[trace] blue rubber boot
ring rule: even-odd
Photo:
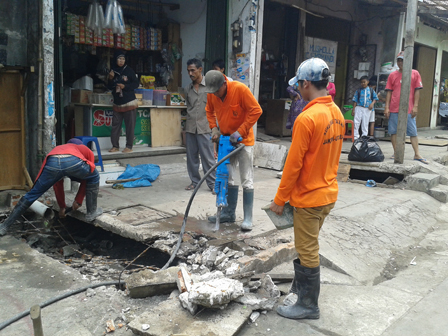
[[[277,313],[282,316],[291,319],[319,319],[320,315],[320,311],[318,305],[318,299],[320,291],[320,266],[313,268],[306,268],[300,264],[300,260],[294,260],[295,277],[294,282],[296,282],[296,289],[298,293],[298,299],[295,304],[288,306],[281,306],[277,308]]]
[[[10,215],[0,226],[0,236],[2,236],[6,234],[11,225],[15,223],[15,221],[19,219],[31,205],[32,203],[23,197],[22,197],[13,210]]]
[[[241,230],[245,231],[249,231],[252,230],[253,214],[254,191],[253,189],[252,189],[244,189],[243,192],[243,201],[244,219],[243,223],[241,225]]]
[[[236,218],[236,217],[235,213],[238,199],[238,194],[239,186],[228,186],[228,191],[227,200],[228,206],[224,208],[223,209],[220,216],[220,223],[231,222],[235,222]],[[216,215],[212,216],[208,217],[209,222],[214,223],[216,223]]]

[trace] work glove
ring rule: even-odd
[[[241,136],[239,132],[237,131],[233,133],[230,137],[230,141],[233,146],[236,146],[238,142],[238,139],[242,137]]]
[[[221,134],[218,128],[219,127],[214,127],[212,130],[212,141],[217,143],[219,142],[219,138]]]

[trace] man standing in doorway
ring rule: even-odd
[[[203,168],[204,174],[215,164],[213,144],[210,140],[211,136],[211,132],[207,118],[205,108],[207,101],[207,94],[204,76],[202,74],[202,62],[194,58],[187,61],[187,70],[192,82],[185,88],[187,108],[186,131],[187,168],[191,183],[184,189],[189,190],[193,190],[199,182],[201,178],[199,171],[199,155],[200,155]],[[211,191],[214,193],[215,175],[213,171],[207,178],[206,182]]]
[[[278,314],[284,317],[292,319],[318,319],[320,315],[318,304],[318,299],[320,291],[320,267],[318,235],[325,219],[335,204],[338,194],[338,185],[336,178],[345,130],[345,121],[341,112],[327,93],[327,87],[330,74],[328,66],[322,59],[312,58],[305,61],[299,66],[296,76],[289,81],[289,86],[298,83],[298,88],[304,100],[310,101],[294,122],[292,143],[287,158],[278,190],[270,209],[278,215],[282,215],[284,206],[287,201],[294,207],[294,225],[295,247],[299,257],[293,261],[295,274],[291,290],[299,296],[296,303],[289,306],[280,306],[277,310]]]
[[[386,97],[385,112],[384,110],[385,117],[389,119],[388,126],[388,132],[391,136],[391,142],[395,153],[396,143],[396,138],[400,100],[402,77],[404,53],[402,50],[397,57],[397,63],[399,70],[393,72],[389,75],[385,89],[387,93]],[[418,111],[420,92],[423,87],[421,77],[418,71],[413,69],[411,79],[411,86],[409,100],[407,123],[407,129],[406,133],[410,138],[414,153],[414,160],[427,164],[428,164],[428,161],[420,155],[417,133],[416,118]],[[393,155],[391,159],[395,159]]]
[[[237,164],[239,164],[240,177],[243,190],[243,200],[244,220],[241,226],[241,230],[252,230],[252,218],[254,194],[253,177],[253,152],[255,140],[252,128],[262,113],[262,109],[253,95],[247,86],[237,81],[228,81],[227,77],[219,71],[211,70],[205,75],[206,91],[210,93],[207,98],[206,112],[209,125],[212,130],[212,135],[213,141],[218,141],[220,134],[229,135],[231,143],[236,145],[241,136],[245,148],[230,158],[228,198],[228,205],[221,213],[220,222],[234,222],[236,218],[235,212],[238,198],[238,185],[235,185],[234,177]],[[208,218],[210,222],[215,223],[216,217],[212,216]]]

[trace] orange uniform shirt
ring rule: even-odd
[[[226,77],[227,87],[227,94],[224,101],[212,94],[207,95],[206,115],[211,129],[218,126],[216,120],[218,120],[220,131],[223,135],[230,135],[237,131],[240,133],[243,139],[242,143],[248,146],[253,146],[255,142],[252,126],[255,124],[262,113],[262,109],[253,95],[247,86],[237,81],[229,82]]]
[[[345,128],[345,121],[341,112],[332,100],[331,96],[325,96],[313,100],[305,107],[294,123],[292,143],[288,153],[281,180],[274,202],[282,207],[288,200],[292,206],[300,208],[307,208],[327,205],[337,201],[338,185],[336,179]]]

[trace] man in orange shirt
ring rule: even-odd
[[[318,235],[326,217],[334,206],[337,199],[338,187],[336,179],[345,128],[345,123],[343,115],[326,91],[330,72],[326,63],[317,57],[304,61],[298,68],[296,76],[289,81],[289,85],[294,85],[297,81],[299,90],[304,100],[311,101],[297,118],[294,125],[292,142],[284,168],[281,181],[275,198],[269,208],[280,216],[287,201],[294,207],[294,224],[295,246],[299,257],[294,262],[295,277],[291,289],[298,297],[297,302],[290,306],[281,306],[276,310],[280,315],[292,319],[318,319],[320,315],[318,304],[318,300],[320,289],[320,271]]]
[[[221,134],[230,135],[230,140],[233,144],[237,144],[238,138],[242,137],[245,148],[230,158],[228,197],[228,205],[221,213],[220,222],[234,222],[236,218],[235,213],[238,196],[238,185],[235,185],[233,174],[239,162],[239,167],[241,182],[243,189],[243,200],[244,220],[241,226],[242,230],[252,230],[252,219],[254,192],[253,185],[253,148],[255,141],[252,126],[255,124],[262,113],[262,109],[253,95],[247,86],[237,81],[230,82],[221,72],[214,70],[210,70],[205,76],[206,89],[208,93],[207,98],[206,112],[209,125],[212,130],[212,141],[218,141]],[[216,223],[216,216],[212,216],[208,218],[210,222]]]

